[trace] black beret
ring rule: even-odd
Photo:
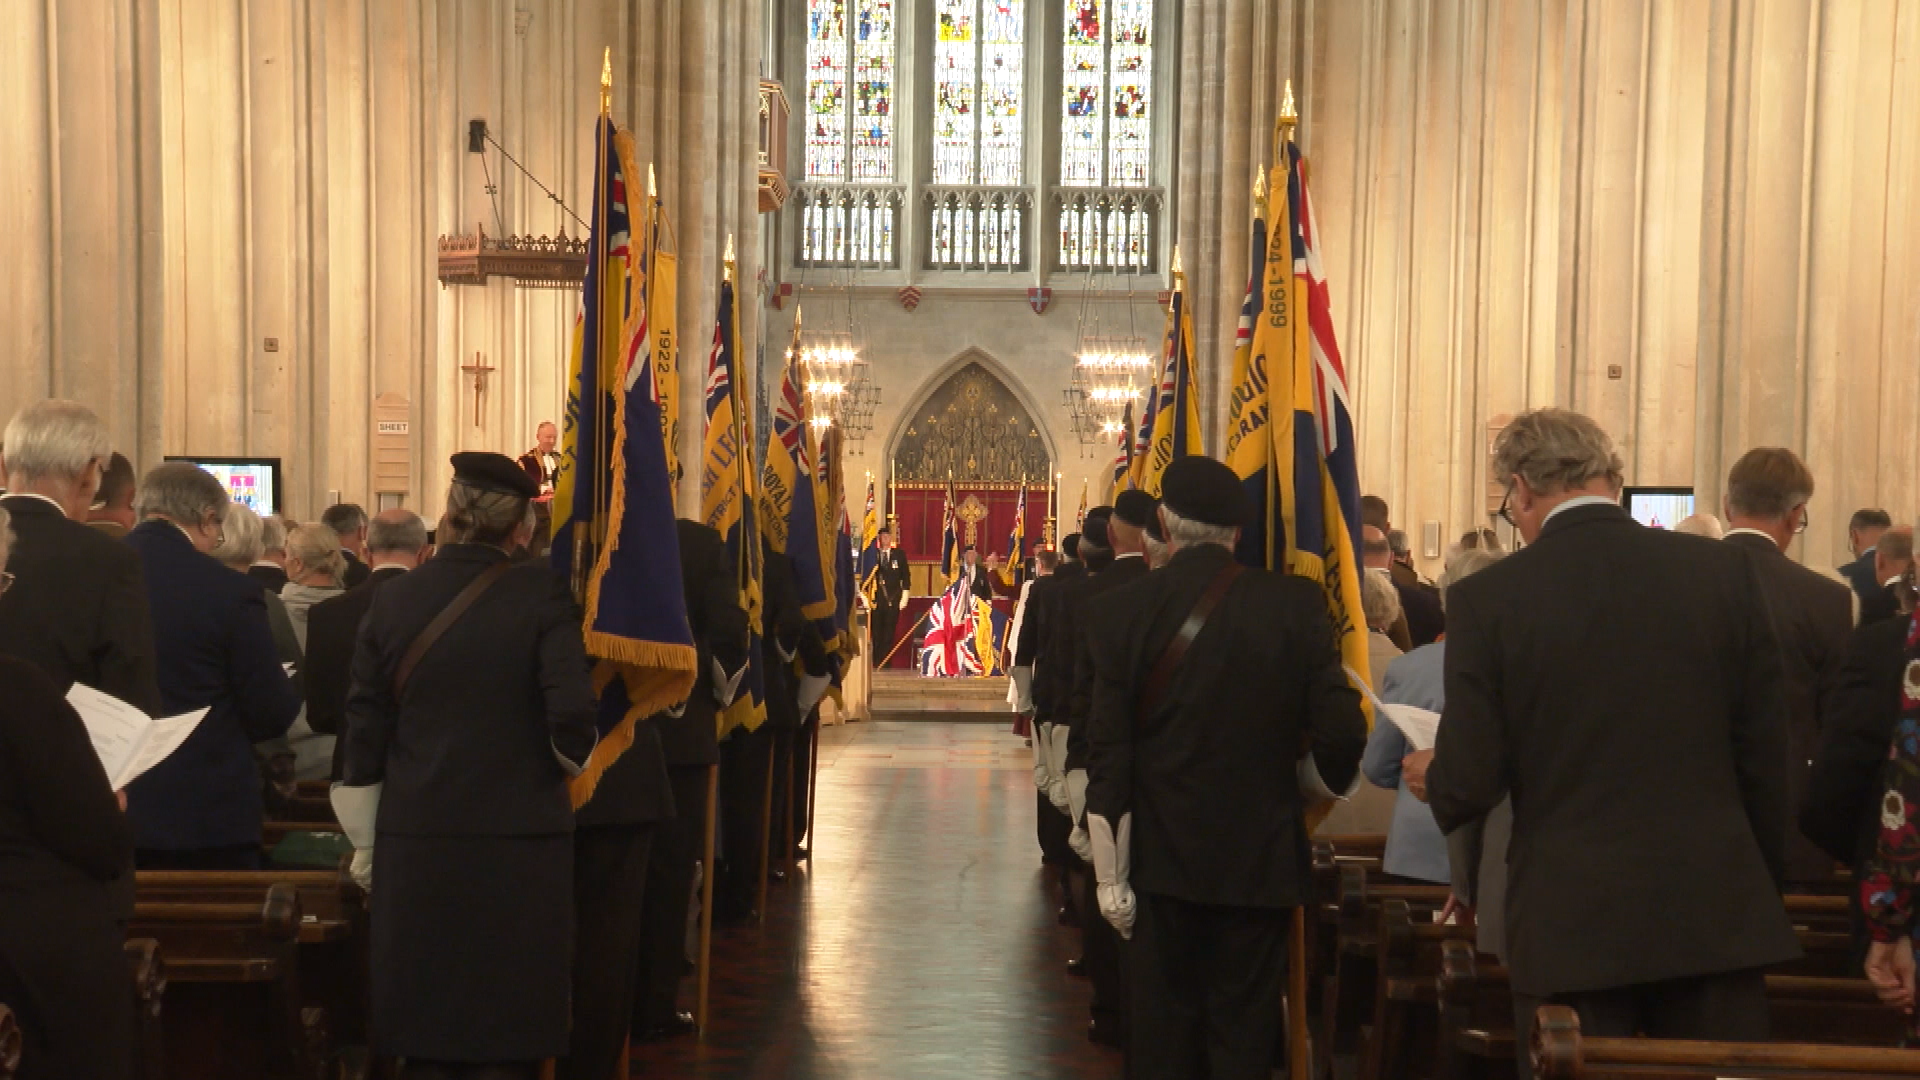
[[[1232,527],[1245,525],[1250,515],[1250,501],[1238,476],[1226,465],[1209,457],[1191,455],[1175,459],[1166,469],[1162,478],[1162,501],[1166,508],[1184,519],[1208,525]]]
[[[1061,551],[1068,558],[1077,558],[1081,537],[1077,532],[1064,536],[1061,545]]]
[[[1145,529],[1146,535],[1156,542],[1163,544],[1167,543],[1167,538],[1160,515],[1156,512],[1150,516]]]
[[[1157,516],[1158,500],[1141,489],[1129,489],[1117,495],[1113,508],[1113,516],[1126,524],[1145,529]]]
[[[502,454],[490,452],[462,452],[452,455],[451,462],[457,482],[482,491],[532,500],[539,495],[538,485],[514,460]]]
[[[1108,523],[1113,511],[1112,506],[1096,506],[1088,511],[1082,522],[1081,529],[1083,544],[1105,549],[1111,547],[1108,531]]]

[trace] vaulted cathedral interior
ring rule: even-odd
[[[1920,696],[1913,531],[1920,494],[1920,0],[5,0],[0,6],[0,894],[0,1080],[976,1077],[1359,1080],[1489,1077],[1920,1076],[1912,1041]]]

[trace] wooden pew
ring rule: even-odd
[[[1506,969],[1476,955],[1467,940],[1444,942],[1439,980],[1440,1020],[1435,1048],[1436,1076],[1442,1080],[1475,1080],[1512,1075],[1515,1049],[1511,992]],[[1816,977],[1791,974],[1769,974],[1766,979],[1772,1037],[1779,1041],[1881,1047],[1899,1045],[1907,1031],[1906,1020],[1898,1010],[1882,1005],[1865,979]]]
[[[1443,886],[1380,885],[1371,882],[1363,865],[1340,866],[1340,880],[1335,921],[1337,945],[1323,984],[1315,1076],[1331,1077],[1335,1056],[1361,1054],[1378,988],[1378,926],[1382,904],[1390,900],[1404,901],[1417,918],[1443,906],[1450,892]]]
[[[347,1061],[349,1075],[356,1075],[366,1067],[368,996],[370,981],[370,915],[366,893],[344,870],[333,872],[305,871],[213,872],[141,872],[136,879],[141,900],[264,904],[272,887],[283,885],[296,890],[302,914],[298,926],[301,1006],[323,1010],[334,1042]]]
[[[1393,898],[1381,902],[1377,936],[1378,973],[1372,1014],[1372,1030],[1360,1072],[1361,1080],[1390,1080],[1394,1078],[1431,1076],[1433,1062],[1415,1048],[1433,1046],[1438,1032],[1439,978],[1446,943],[1471,943],[1475,932],[1472,927],[1432,922],[1428,910],[1416,919],[1407,899]]]
[[[1384,834],[1334,835],[1311,837],[1310,887],[1307,926],[1308,1023],[1311,1031],[1322,1032],[1325,1028],[1327,993],[1338,958],[1339,901],[1342,867],[1379,871],[1386,838]],[[1314,1050],[1317,1065],[1327,1063],[1318,1038]],[[1316,1076],[1324,1075],[1324,1070],[1316,1069]]]
[[[1626,1038],[1584,1038],[1574,1011],[1566,1006],[1546,1006],[1538,1011],[1532,1050],[1538,1080],[1627,1080],[1737,1077],[1809,1080],[1862,1080],[1920,1076],[1920,1050],[1786,1043],[1755,1044]]]
[[[168,1080],[236,1080],[269,1077],[279,1080],[321,1080],[330,1058],[324,1011],[301,1006],[298,937],[301,921],[299,897],[293,885],[270,886],[262,902],[212,902],[137,899],[129,936],[154,939],[166,958],[167,1006],[164,1036]]]

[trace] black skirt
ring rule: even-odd
[[[371,1042],[377,1054],[426,1060],[471,1063],[531,1061],[564,1055],[568,1047],[574,921],[572,835],[489,837],[420,837],[380,833],[375,846],[372,910]]]

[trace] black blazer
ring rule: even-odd
[[[1115,558],[1100,571],[1088,575],[1071,589],[1060,614],[1064,636],[1071,649],[1071,680],[1066,689],[1066,699],[1054,722],[1067,724],[1070,729],[1064,766],[1068,771],[1086,768],[1087,743],[1084,728],[1090,710],[1094,682],[1093,641],[1090,633],[1093,605],[1104,594],[1147,576],[1152,568],[1145,557]]]
[[[1905,621],[1900,619],[1900,603],[1896,593],[1897,585],[1880,585],[1873,590],[1871,594],[1861,599],[1858,614],[1858,620],[1861,625],[1887,620]]]
[[[762,639],[765,698],[768,726],[776,730],[797,730],[805,721],[798,708],[798,675],[794,670],[795,657],[806,674],[817,676],[831,673],[831,659],[815,622],[804,617],[790,558],[766,548],[763,569]]]
[[[0,599],[0,652],[29,661],[48,674],[64,693],[76,681],[156,713],[162,708],[155,672],[155,644],[140,556],[126,544],[84,524],[69,520],[55,505],[31,496],[10,496],[0,501],[9,513],[15,538],[6,567],[16,577],[13,585]]]
[[[683,585],[690,625],[699,651],[697,680],[680,715],[661,713],[653,717],[668,767],[718,764],[717,719],[713,669],[716,658],[729,674],[737,672],[745,661],[748,642],[747,617],[739,602],[738,570],[729,558],[721,533],[702,523],[680,518],[677,522]]]
[[[1044,696],[1046,704],[1043,719],[1050,723],[1071,725],[1072,717],[1069,709],[1075,684],[1078,655],[1074,614],[1080,598],[1085,595],[1095,577],[1107,570],[1115,561],[1109,553],[1081,561],[1082,571],[1064,584],[1053,596],[1044,628],[1043,660],[1036,668],[1035,686],[1036,704]]]
[[[897,546],[879,555],[876,567],[874,597],[876,607],[897,610],[910,587],[911,580],[909,567],[905,555]]]
[[[1304,579],[1250,568],[1234,583],[1195,639],[1164,697],[1148,716],[1139,715],[1148,674],[1209,585],[1234,556],[1224,547],[1205,545],[1178,551],[1166,566],[1092,600],[1087,609],[1094,682],[1086,732],[1089,742],[1087,811],[1115,822],[1132,812],[1131,883],[1140,891],[1212,905],[1284,909],[1306,900],[1310,865],[1295,763],[1310,747],[1327,782],[1342,787],[1356,775],[1367,737],[1360,699],[1341,667],[1321,590]]]
[[[14,657],[0,656],[0,803],[0,984],[12,980],[25,990],[25,1000],[9,999],[26,1032],[28,1059],[43,1076],[127,1077],[132,1061],[132,1007],[122,946],[132,867],[132,834],[79,716],[63,701],[63,689],[37,666]]]
[[[1400,598],[1410,644],[1415,648],[1438,641],[1445,631],[1446,621],[1442,606],[1435,592],[1420,583],[1407,584],[1395,579],[1393,583]]]
[[[1909,620],[1889,619],[1863,625],[1851,634],[1844,659],[1823,705],[1822,724],[1824,739],[1809,775],[1798,818],[1801,832],[1833,859],[1857,867],[1875,852],[1879,828],[1879,805],[1885,789],[1884,777],[1893,732],[1900,715]]]
[[[433,559],[379,588],[360,627],[347,702],[343,782],[354,787],[385,782],[377,823],[381,832],[421,836],[547,835],[570,832],[575,822],[561,758],[584,764],[597,740],[596,709],[581,632],[581,614],[564,582],[543,564],[513,566],[423,656],[398,702],[391,692],[397,664],[421,632],[476,576],[508,557],[496,548],[472,543],[440,546]]]
[[[197,551],[179,528],[163,520],[149,520],[136,527],[125,541],[142,557],[154,623],[163,714],[172,715],[207,706],[209,713],[175,753],[131,784],[127,796],[139,849],[182,850],[259,844],[263,815],[260,773],[252,744],[284,735],[299,713],[302,700],[285,672],[270,627],[264,593],[258,582]]]
[[[1821,741],[1825,699],[1833,689],[1853,627],[1853,602],[1847,587],[1807,568],[1782,553],[1769,537],[1744,531],[1725,538],[1752,555],[1780,650],[1788,704],[1789,808],[1801,806],[1814,757]],[[1796,828],[1789,830],[1787,854],[1788,880],[1810,882],[1831,880],[1835,864]]]
[[[1060,604],[1070,583],[1085,574],[1085,566],[1076,560],[1061,562],[1050,575],[1036,579],[1028,596],[1027,607],[1015,649],[1015,666],[1033,667],[1032,690],[1036,719],[1044,723],[1051,723],[1055,710],[1064,704],[1064,699],[1057,701],[1049,667],[1052,630],[1059,617]]]
[[[1875,594],[1881,590],[1882,584],[1876,577],[1876,548],[1869,548],[1865,553],[1838,568],[1840,575],[1849,582],[1856,594],[1860,596],[1863,602],[1872,600]]]
[[[318,734],[338,736],[344,732],[347,699],[351,686],[351,667],[360,626],[379,589],[409,571],[388,565],[372,572],[363,584],[311,607],[307,613],[307,640],[304,671],[304,686],[308,725]],[[345,741],[336,738],[332,775],[336,781],[342,776]]]
[[[371,572],[367,564],[360,559],[352,552],[343,548],[341,552],[345,562],[345,568],[342,577],[342,584],[350,590],[365,582],[370,576]]]
[[[266,589],[276,594],[288,584],[289,579],[283,567],[270,563],[257,563],[247,568],[247,574],[261,582]]]
[[[1641,527],[1614,504],[1566,509],[1549,520],[1536,543],[1456,585],[1449,594],[1443,718],[1427,783],[1434,818],[1447,833],[1486,815],[1511,791],[1514,811],[1507,891],[1508,961],[1515,991],[1542,996],[1764,966],[1799,955],[1778,894],[1789,819],[1786,687],[1755,561],[1737,546]]]

